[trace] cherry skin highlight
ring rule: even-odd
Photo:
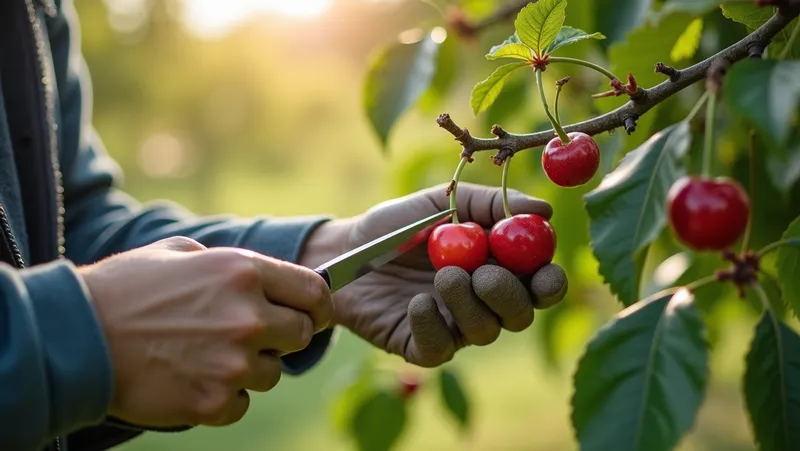
[[[489,243],[487,235],[483,228],[474,222],[443,224],[434,229],[428,240],[428,252],[430,260],[437,271],[445,266],[458,266],[470,273],[474,272],[477,268],[487,263],[489,255]]]
[[[551,224],[543,217],[531,214],[520,214],[499,221],[492,229],[489,236],[490,252],[501,266],[519,276],[532,274],[551,262],[555,253],[557,242],[556,234]]]
[[[725,250],[735,244],[746,230],[750,211],[750,200],[742,186],[735,180],[723,177],[712,179],[693,176],[685,176],[676,181],[670,188],[667,198],[667,206],[670,225],[681,242],[696,251],[720,251]]]
[[[552,182],[563,187],[577,187],[590,181],[598,169],[600,161],[600,152],[598,146],[591,136],[580,132],[573,132],[567,134],[571,141],[564,145],[559,137],[553,138],[546,146],[542,154],[542,168]]]

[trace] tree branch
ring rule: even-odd
[[[737,43],[698,63],[682,70],[664,71],[664,65],[660,63],[656,65],[656,71],[667,75],[671,78],[649,89],[639,89],[626,104],[612,111],[592,119],[564,127],[566,132],[582,132],[592,136],[624,126],[629,135],[634,131],[636,120],[651,109],[673,95],[703,79],[714,61],[720,58],[726,59],[731,63],[748,57],[752,44],[757,43],[766,44],[798,15],[798,8],[779,8],[777,12],[763,25]],[[555,130],[526,134],[518,134],[510,133],[497,126],[492,128],[500,131],[495,138],[477,138],[472,136],[468,130],[457,125],[447,113],[442,113],[437,120],[438,125],[453,135],[463,146],[462,156],[471,157],[474,152],[496,149],[503,149],[506,154],[543,146],[555,136]]]

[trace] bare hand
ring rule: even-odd
[[[124,421],[143,426],[164,427],[231,424],[241,419],[250,406],[247,390],[263,392],[274,388],[281,378],[280,356],[306,348],[315,332],[327,328],[332,312],[330,293],[323,279],[309,269],[243,250],[224,248],[207,249],[189,238],[171,238],[146,247],[120,254],[79,270],[91,293],[108,341],[115,374],[115,390],[109,414]]]

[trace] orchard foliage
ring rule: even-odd
[[[455,102],[467,106],[495,137],[479,139],[445,113],[438,117],[438,126],[454,136],[453,166],[458,166],[450,187],[456,187],[461,171],[490,150],[505,188],[509,162],[527,153],[543,152],[537,163],[557,190],[580,190],[584,212],[570,211],[569,215],[585,215],[590,249],[605,287],[619,302],[619,311],[586,342],[573,379],[571,423],[581,450],[656,451],[674,449],[694,426],[708,388],[717,333],[723,320],[714,309],[727,298],[747,305],[755,316],[740,386],[754,441],[761,450],[800,450],[800,337],[790,323],[800,317],[800,86],[800,2],[793,0],[569,0],[540,0],[536,2],[481,2],[495,5],[496,11],[469,12],[476,2],[428,2],[442,15],[438,23],[421,23],[416,38],[381,48],[367,70],[363,94],[366,115],[385,150],[389,147],[391,132],[410,110]],[[336,404],[341,424],[363,451],[392,449],[404,429],[411,398],[395,378],[367,364],[351,381]],[[454,372],[445,367],[414,390],[439,390],[441,405],[464,430],[471,425],[469,396]],[[514,116],[526,107],[541,108],[548,123],[521,122],[530,129],[511,134]],[[581,301],[573,296],[544,319],[542,346],[550,347],[560,312]],[[473,86],[468,97],[454,88],[465,77]],[[681,268],[668,281],[658,275],[677,264]],[[495,43],[484,47],[484,34],[500,33]],[[571,22],[571,11],[582,11],[580,27]],[[527,92],[532,83],[539,94]]]

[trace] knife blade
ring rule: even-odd
[[[433,228],[447,221],[455,209],[448,209],[422,219],[392,232],[356,248],[317,267],[314,271],[324,279],[333,293],[334,292],[365,275],[391,261],[426,241]]]

